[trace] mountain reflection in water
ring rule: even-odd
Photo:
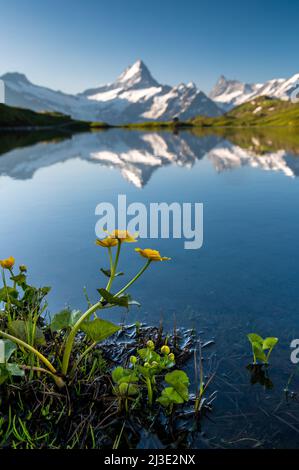
[[[66,138],[43,140],[32,145],[23,146],[14,135],[10,136],[11,145],[6,147],[0,158],[0,175],[6,175],[16,179],[30,179],[38,169],[76,158],[104,166],[118,169],[124,178],[138,188],[145,186],[150,179],[155,170],[167,165],[175,165],[190,168],[200,159],[207,158],[211,163],[217,172],[248,166],[260,168],[264,170],[282,172],[289,177],[299,176],[299,158],[295,156],[294,149],[287,150],[277,145],[271,146],[272,141],[268,139],[266,148],[264,141],[254,135],[247,135],[247,139],[239,139],[241,143],[234,136],[224,137],[220,135],[207,134],[197,135],[187,131],[176,134],[169,132],[151,132],[129,131],[115,129],[104,132],[100,132],[76,134]],[[16,143],[14,148],[14,138]]]

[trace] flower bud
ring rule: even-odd
[[[172,353],[171,352],[168,356],[168,359],[173,362],[175,359],[175,355]]]
[[[170,349],[169,346],[165,345],[164,344],[161,348],[161,353],[167,355],[170,353]]]
[[[24,265],[20,265],[19,268],[21,273],[23,273],[27,272],[27,267]]]
[[[155,346],[153,341],[152,340],[148,340],[146,344],[149,349],[154,350]]]
[[[157,367],[159,364],[155,361],[154,360],[151,364],[152,367]]]
[[[144,365],[145,368],[150,368],[150,366],[149,362],[145,362]]]
[[[130,359],[130,363],[134,365],[134,363],[135,365],[137,361],[137,357],[135,356],[131,356]]]

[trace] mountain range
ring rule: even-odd
[[[118,170],[124,178],[136,187],[141,188],[146,185],[157,170],[163,167],[173,165],[190,169],[200,160],[207,159],[218,173],[247,166],[261,169],[265,171],[280,172],[289,177],[299,176],[299,159],[289,152],[278,147],[264,152],[265,140],[257,137],[249,136],[248,142],[241,140],[245,148],[231,141],[212,134],[199,137],[191,133],[186,132],[181,134],[131,131],[127,132],[120,132],[115,128],[108,132],[84,133],[75,134],[70,138],[49,141],[45,147],[44,139],[39,143],[22,148],[18,146],[2,154],[0,160],[0,176],[6,175],[14,179],[30,179],[38,170],[57,164],[63,164],[70,160],[80,159],[90,164],[98,165]]]
[[[299,73],[287,79],[275,79],[262,83],[251,84],[229,79],[221,76],[208,96],[198,88],[193,82],[183,83],[173,87],[158,83],[142,60],[138,60],[124,71],[114,82],[86,90],[76,95],[68,94],[33,84],[23,73],[7,73],[0,77],[5,83],[6,104],[41,112],[46,111],[54,111],[69,115],[74,119],[90,121],[103,121],[113,124],[126,124],[131,122],[162,121],[168,121],[177,118],[181,120],[186,120],[199,115],[210,117],[217,117],[237,106],[261,96],[267,96],[284,100],[290,100],[292,95],[298,87],[299,81]]]
[[[296,95],[296,89],[299,93],[299,74],[296,74],[286,79],[281,78],[267,81],[264,83],[250,84],[241,82],[237,80],[231,80],[221,76],[208,96],[226,112],[235,107],[259,97],[264,96],[275,98],[286,101],[290,101],[293,93]]]
[[[196,115],[201,115],[214,117],[222,114],[222,110],[209,98],[192,83],[184,84],[182,83],[174,87],[159,84],[152,76],[145,64],[140,59],[124,71],[113,83],[98,87],[89,89],[77,95],[72,95],[32,84],[25,75],[18,73],[8,73],[0,77],[5,82],[5,103],[11,106],[27,108],[36,111],[54,111],[70,115],[72,118],[90,121],[105,121],[111,124],[123,124],[131,122],[140,122],[152,120],[170,120],[177,117],[182,120],[188,119]]]

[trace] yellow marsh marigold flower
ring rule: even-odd
[[[141,256],[148,259],[152,261],[159,261],[170,260],[171,258],[166,257],[162,257],[159,252],[160,251],[150,249],[146,249],[136,248],[135,251],[140,253]]]
[[[127,230],[114,230],[114,232],[113,230],[109,236],[111,237],[111,238],[119,240],[120,242],[133,243],[137,241],[136,238],[137,235],[135,234],[134,236],[130,234]]]
[[[12,269],[15,263],[15,261],[14,257],[10,256],[9,258],[2,260],[0,260],[0,264],[3,269]]]
[[[117,245],[118,243],[117,239],[113,238],[109,236],[104,239],[97,239],[96,242],[97,245],[100,246],[107,248],[112,247]]]

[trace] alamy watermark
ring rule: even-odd
[[[290,359],[293,364],[298,364],[299,362],[299,339],[293,339],[290,345],[290,348],[294,349],[293,350],[291,353]]]
[[[0,79],[0,103],[4,104],[5,102],[5,85],[4,81]]]
[[[117,207],[108,202],[103,202],[98,204],[95,210],[95,214],[100,217],[96,224],[95,228],[96,236],[101,239],[107,237],[107,232],[111,232],[116,228],[120,230],[127,230],[133,234],[137,232],[140,239],[156,239],[160,238],[165,239],[184,239],[184,249],[198,249],[202,247],[203,243],[203,204],[198,202],[192,203],[183,203],[173,202],[169,204],[165,202],[144,204],[140,202],[133,202],[128,205],[126,195],[118,195],[117,203]]]

